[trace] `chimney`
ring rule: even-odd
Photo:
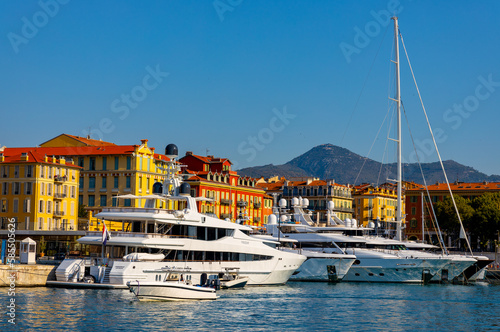
[[[0,162],[4,162],[5,161],[5,157],[3,153],[0,153]]]
[[[23,152],[22,154],[21,152],[21,161],[28,161],[29,159],[28,153],[27,152]]]
[[[141,144],[145,146],[146,148],[147,146],[148,139],[141,139]]]
[[[186,156],[192,156],[193,154],[193,152],[191,151],[187,151],[186,154]]]

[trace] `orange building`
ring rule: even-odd
[[[268,215],[272,214],[272,197],[265,195],[264,191],[256,186],[257,180],[249,177],[240,177],[236,172],[231,170],[231,162],[225,158],[215,158],[212,156],[203,156],[195,155],[191,152],[187,152],[185,156],[180,158],[179,162],[188,168],[183,172],[190,176],[187,181],[191,186],[191,195],[204,197],[213,199],[213,201],[202,201],[198,202],[198,208],[201,213],[212,213],[223,219],[228,219],[234,222],[238,220],[245,224],[256,226],[261,226],[267,222]]]
[[[434,230],[432,213],[424,185],[416,185],[412,188],[406,190],[406,199],[407,215],[406,234],[410,240],[422,240],[422,223],[424,224],[425,238],[427,240],[431,237],[437,242],[436,231]],[[457,195],[467,199],[473,199],[486,193],[491,192],[496,192],[500,191],[500,182],[486,182],[472,183],[457,182],[449,184],[454,195]],[[433,203],[441,201],[446,197],[450,196],[447,183],[436,183],[427,187]]]

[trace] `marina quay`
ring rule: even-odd
[[[0,2],[2,41],[0,115],[0,331],[500,331],[500,155],[498,151],[500,87],[498,1],[323,0],[265,1],[221,0],[117,1],[26,0]]]

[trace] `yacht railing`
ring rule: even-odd
[[[110,235],[111,238],[116,237],[130,237],[153,238],[191,238],[196,239],[197,237],[196,236],[180,235],[168,235],[156,233],[148,233],[132,232],[112,231],[111,230]],[[102,236],[102,231],[88,231],[86,234],[90,236]]]
[[[175,210],[170,210],[158,208],[133,207],[104,207],[101,212],[126,212],[130,213],[131,212],[142,212],[160,214],[173,214]]]

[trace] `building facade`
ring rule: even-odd
[[[87,213],[86,217],[81,218],[80,229],[89,230],[102,230],[102,225],[94,216],[106,206],[143,207],[146,200],[138,199],[127,199],[117,198],[117,196],[129,194],[137,196],[151,195],[154,182],[162,182],[166,171],[165,165],[168,158],[164,155],[155,153],[155,148],[147,146],[148,139],[141,140],[141,145],[116,145],[112,143],[99,141],[65,134],[63,134],[55,138],[41,144],[40,150],[47,154],[73,159],[77,165],[81,167],[81,171],[78,183],[78,204],[84,208]],[[113,222],[106,226],[111,230],[122,230],[122,224]]]
[[[205,197],[214,201],[198,201],[198,208],[201,213],[212,213],[222,219],[228,219],[232,221],[255,226],[262,226],[267,223],[268,217],[272,212],[272,197],[265,195],[264,191],[256,186],[257,180],[249,177],[240,177],[236,172],[231,170],[231,163],[228,159],[222,158],[215,158],[212,156],[203,156],[195,155],[191,152],[187,152],[185,156],[179,159],[180,164],[188,166],[184,173],[190,177],[186,180],[191,186],[191,195]]]
[[[327,206],[329,201],[334,202],[334,212],[340,219],[344,220],[348,218],[352,220],[353,214],[353,207],[352,209],[353,200],[351,190],[348,186],[335,183],[334,180],[320,180],[316,178],[292,178],[291,181],[285,181],[283,188],[283,198],[287,200],[288,207],[291,207],[291,200],[295,197],[307,198],[309,201],[308,209],[314,211],[313,218],[316,222],[326,222],[327,218]]]
[[[431,205],[428,200],[425,186],[421,185],[415,185],[406,191],[406,196],[407,216],[406,233],[409,239],[416,240],[423,240],[433,243],[437,242],[437,234],[432,215]],[[500,191],[500,182],[486,182],[472,183],[457,182],[449,184],[453,194],[471,200],[484,194],[490,192],[492,193]],[[446,183],[436,183],[427,187],[432,204],[444,200],[444,198],[450,196],[449,190]]]
[[[14,218],[17,225],[16,229],[29,230],[78,230],[78,181],[80,174],[80,168],[64,158],[56,158],[48,156],[42,152],[28,148],[5,148],[0,154],[0,172],[1,204],[0,215],[2,223],[1,228],[5,229],[8,219]]]
[[[387,224],[393,223],[396,218],[397,192],[396,187],[392,184],[385,184],[378,186],[374,186],[370,184],[362,184],[353,188],[354,208],[354,216],[358,221],[360,225],[367,226],[370,222],[386,224],[382,226],[391,227]],[[404,205],[403,207],[403,216],[404,214]]]

